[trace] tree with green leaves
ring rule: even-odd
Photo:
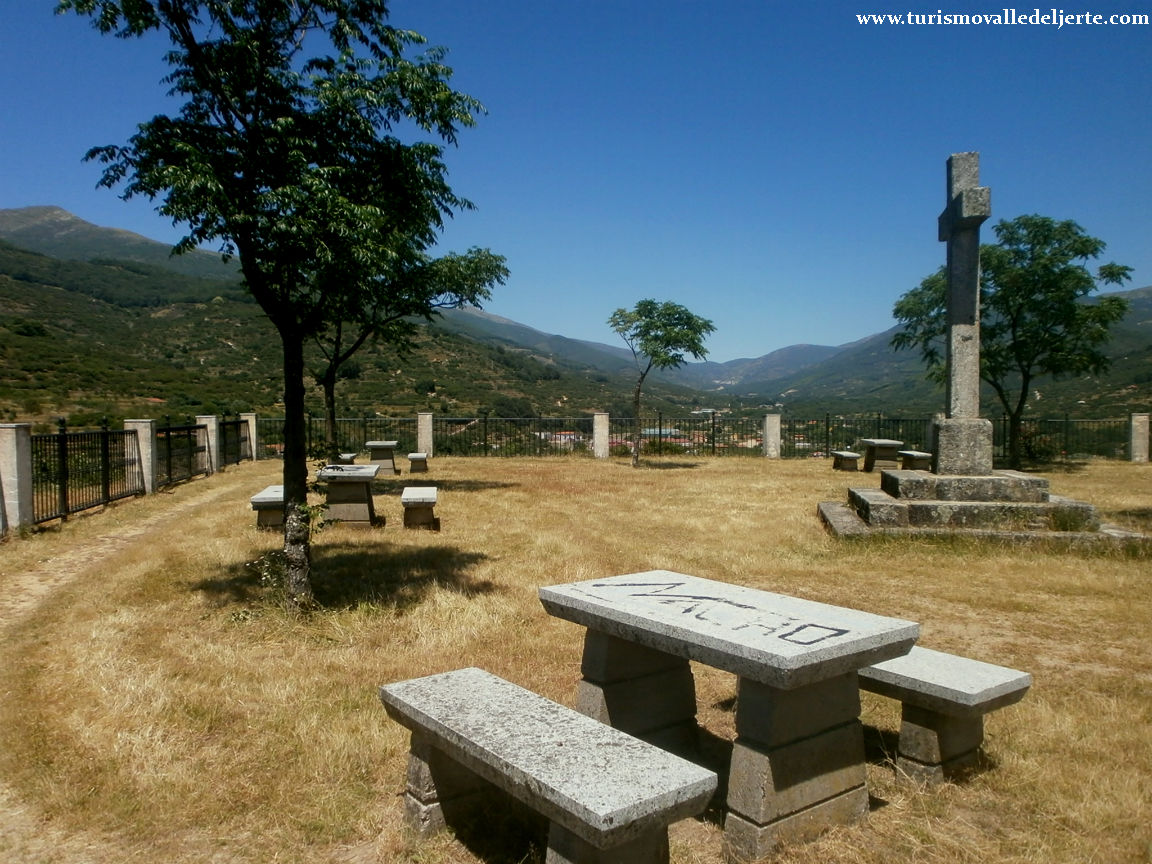
[[[504,283],[508,275],[505,259],[487,249],[472,248],[464,255],[452,253],[439,258],[423,256],[395,270],[387,279],[370,280],[361,290],[362,302],[348,305],[345,315],[339,316],[313,337],[324,363],[312,375],[324,392],[326,420],[326,447],[328,458],[335,459],[339,451],[336,429],[336,386],[353,355],[369,340],[385,342],[405,353],[413,347],[418,320],[432,321],[442,309],[479,305],[491,296],[491,286]],[[333,292],[344,290],[350,284],[348,270],[334,274],[335,284],[329,289]]]
[[[685,362],[685,355],[690,354],[697,359],[703,359],[707,354],[703,339],[715,329],[712,322],[696,315],[683,306],[669,301],[659,302],[649,298],[638,302],[632,310],[618,308],[611,316],[608,322],[612,329],[621,336],[631,351],[636,365],[638,376],[633,395],[633,408],[636,421],[632,452],[632,467],[638,467],[641,442],[641,400],[643,383],[651,370],[677,368]]]
[[[215,243],[225,256],[237,255],[246,287],[278,331],[283,349],[286,592],[301,608],[312,605],[304,395],[306,341],[334,321],[358,317],[347,310],[368,305],[360,290],[395,275],[398,262],[412,261],[435,241],[444,218],[471,205],[448,188],[440,143],[401,141],[394,130],[401,126],[454,144],[460,127],[473,125],[483,106],[449,87],[451,73],[440,48],[409,57],[422,36],[387,25],[388,0],[60,0],[56,10],[90,17],[98,31],[129,39],[157,30],[169,39],[170,92],[186,101],[174,116],[160,115],[141,123],[127,145],[92,148],[87,156],[106,165],[101,183],[109,188],[123,184],[123,197],[161,198],[159,211],[187,229],[177,252]],[[356,261],[355,276],[342,291],[331,291],[336,272]]]
[[[1022,465],[1022,422],[1036,378],[1043,375],[1058,377],[1103,372],[1110,363],[1103,349],[1109,338],[1109,327],[1124,317],[1128,302],[1122,297],[1104,296],[1087,300],[1100,283],[1118,285],[1130,278],[1131,268],[1113,263],[1100,265],[1094,277],[1086,265],[1101,255],[1107,244],[1086,234],[1078,224],[1033,214],[999,222],[994,229],[999,244],[981,246],[980,326],[981,378],[993,389],[1009,421],[1009,463],[1015,469]],[[931,380],[943,383],[947,374],[944,352],[947,330],[947,276],[942,268],[896,302],[893,313],[903,327],[891,340],[896,349],[919,349]]]

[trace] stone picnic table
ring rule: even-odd
[[[724,843],[735,858],[749,860],[765,856],[781,843],[807,840],[831,825],[854,822],[868,811],[857,670],[906,654],[920,635],[917,623],[667,571],[658,570],[540,588],[539,597],[547,613],[586,627],[577,710],[654,744],[681,753],[692,753],[697,741],[695,686],[688,661],[695,661],[737,674],[736,740],[732,749]]]
[[[865,457],[863,471],[870,472],[877,468],[898,468],[900,464],[898,453],[904,442],[899,440],[879,438],[860,439],[865,448]]]
[[[380,468],[378,464],[361,465],[327,465],[318,472],[317,479],[327,484],[326,504],[327,510],[326,518],[369,528],[375,520],[375,515],[372,494],[372,484]]]
[[[391,440],[378,440],[376,441],[368,441],[365,445],[369,452],[369,463],[381,466],[385,466],[388,472],[394,474],[399,474],[400,470],[396,467],[394,454],[399,441]]]

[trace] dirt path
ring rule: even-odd
[[[10,553],[19,559],[32,562],[35,566],[0,567],[0,645],[4,645],[6,630],[35,611],[49,596],[86,574],[96,572],[123,549],[144,541],[154,529],[184,519],[189,512],[220,501],[231,501],[251,487],[255,466],[241,466],[204,480],[197,481],[143,501],[129,501],[82,518],[94,520],[69,534],[74,525],[64,525],[61,538],[31,537],[0,548],[0,556]],[[125,849],[103,838],[71,835],[49,824],[0,777],[0,860],[8,864],[101,864],[124,861]]]

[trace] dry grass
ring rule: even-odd
[[[579,668],[580,628],[546,616],[535,597],[538,586],[660,567],[921,621],[923,644],[1031,671],[1036,684],[1024,702],[988,717],[985,770],[963,784],[923,791],[895,774],[881,752],[899,726],[895,704],[865,693],[864,718],[874,750],[868,778],[875,805],[867,821],[778,854],[780,862],[1152,862],[1152,564],[1145,558],[943,542],[836,542],[825,535],[815,515],[817,501],[842,499],[849,483],[873,485],[876,477],[833,473],[826,462],[743,460],[659,461],[635,472],[619,461],[436,459],[427,480],[440,486],[441,533],[403,531],[398,494],[407,477],[378,484],[377,510],[389,518],[384,530],[326,529],[314,545],[316,591],[326,609],[296,618],[261,600],[255,560],[279,544],[276,535],[256,531],[246,498],[276,477],[278,463],[247,464],[150,500],[128,503],[0,548],[2,655],[0,672],[0,860],[52,864],[167,860],[176,863],[401,861],[423,863],[521,861],[525,848],[473,853],[449,837],[415,841],[400,826],[407,733],[387,719],[375,695],[378,684],[474,664],[570,705]],[[1094,502],[1112,522],[1152,531],[1152,466],[1101,463],[1051,475],[1054,492]],[[719,738],[732,737],[733,678],[698,666],[700,724]],[[717,825],[690,820],[673,827],[673,860],[682,864],[721,862]]]

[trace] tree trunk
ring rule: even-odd
[[[284,453],[283,476],[285,511],[284,553],[286,562],[285,589],[289,601],[299,608],[310,608],[314,603],[310,577],[310,514],[307,508],[307,487],[308,469],[306,448],[304,390],[304,344],[302,335],[286,326],[280,330],[283,349],[284,397],[285,420],[284,425]]]
[[[634,430],[633,446],[632,451],[631,466],[636,469],[639,463],[640,451],[642,437],[641,420],[641,390],[643,381],[645,376],[641,375],[635,388],[633,401],[634,413],[636,424]]]
[[[335,389],[336,385],[336,367],[330,364],[321,378],[325,404],[325,448],[328,461],[334,464],[338,459],[340,451],[337,433]]]

